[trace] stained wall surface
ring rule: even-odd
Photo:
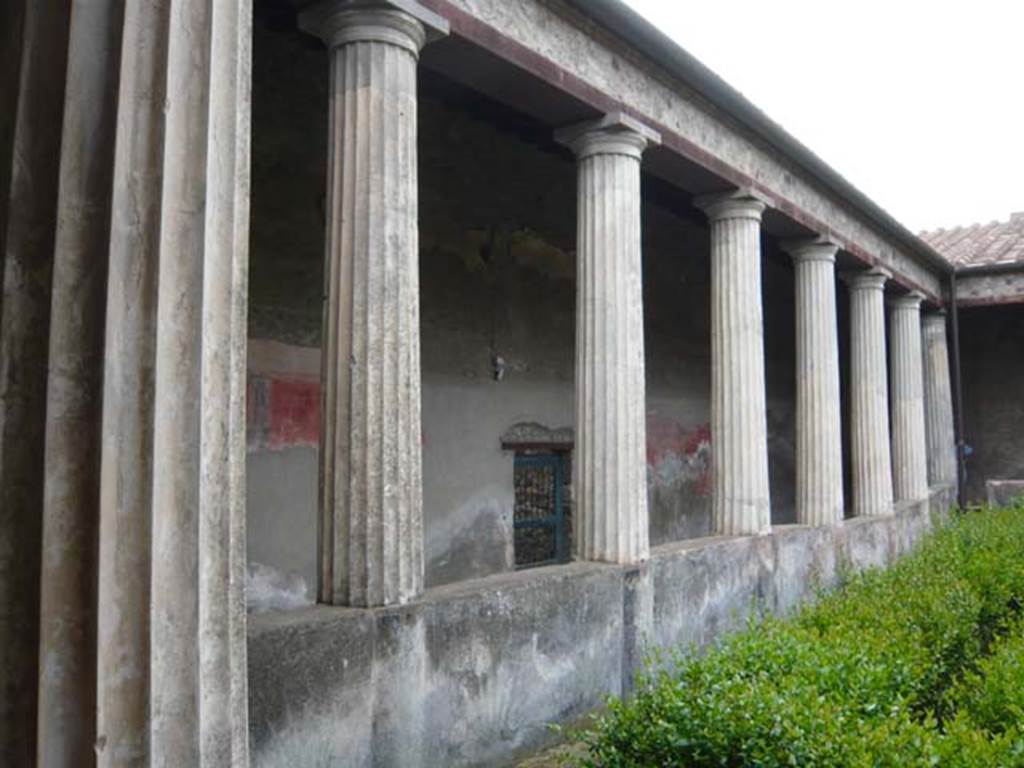
[[[425,71],[420,82],[419,143],[424,492],[427,584],[437,585],[512,569],[513,452],[501,450],[500,438],[511,426],[529,421],[550,428],[573,426],[576,172],[572,155],[552,142],[551,130]],[[303,576],[311,595],[315,579],[315,525],[326,138],[326,56],[315,43],[262,26],[255,39],[249,394],[249,560]],[[710,533],[709,501],[710,281],[708,228],[685,193],[644,177],[643,229],[649,504],[652,545]],[[792,522],[794,469],[793,276],[789,262],[766,240],[764,270],[769,442],[774,522]]]

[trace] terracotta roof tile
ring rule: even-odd
[[[921,238],[955,264],[961,266],[981,265],[999,263],[1024,263],[1024,212],[1012,213],[1008,221],[993,221],[989,223],[938,229],[921,233]]]

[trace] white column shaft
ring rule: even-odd
[[[248,200],[248,160],[251,9],[247,0],[193,0],[170,9],[167,42],[167,69],[155,331],[154,384],[150,623],[150,764],[155,767],[184,765],[246,765],[245,590],[244,431]]]
[[[416,57],[425,40],[425,27],[411,16],[395,10],[367,9],[330,14],[315,21],[315,30],[330,43],[330,116],[324,323],[322,375],[323,397],[321,446],[320,601],[335,604],[374,606],[404,603],[417,596],[423,588],[423,558],[417,190]]]
[[[851,412],[850,416],[851,432],[853,511],[855,515],[881,515],[891,513],[893,497],[888,408],[888,385],[886,361],[884,299],[883,290],[887,274],[874,271],[850,277],[851,317],[851,365],[850,382]]]
[[[113,191],[106,324],[104,402],[117,405],[104,410],[100,508],[97,732],[105,747],[97,752],[97,766],[118,766],[118,760],[143,765],[148,756],[149,644],[150,561],[152,520],[148,510],[152,493],[152,361],[155,356],[158,243],[153,235],[160,227],[162,116],[165,95],[163,66],[144,40],[149,29],[156,40],[166,39],[169,21],[167,12],[142,3],[125,9],[115,164],[115,178],[120,179]],[[118,470],[135,462],[136,472]]]
[[[796,458],[796,509],[798,522],[807,525],[824,525],[838,523],[843,517],[842,451],[839,370],[834,267],[836,247],[828,244],[815,243],[792,247],[796,282],[796,397],[797,401]]]
[[[602,153],[583,157],[579,164],[578,191],[576,410],[575,498],[578,527],[577,550],[581,559],[630,564],[647,558],[649,544],[646,479],[645,387],[640,212],[640,163],[638,155]]]
[[[575,368],[576,449],[573,463],[577,558],[625,564],[646,560],[649,552],[648,516],[646,482],[646,421],[642,270],[640,163],[644,147],[660,140],[659,135],[628,116],[610,113],[601,119],[559,131],[555,138],[570,147],[578,157],[576,360]]]
[[[767,438],[763,320],[761,282],[760,218],[764,207],[759,201],[743,198],[724,198],[719,202],[706,205],[711,221],[712,299],[711,304],[712,362],[711,440],[713,460],[713,526],[716,533],[724,535],[761,534],[771,530]]]
[[[928,450],[928,477],[931,484],[949,485],[957,482],[957,469],[955,435],[945,313],[938,312],[925,315],[922,321],[926,427]]]
[[[98,766],[245,766],[248,759],[245,612],[245,391],[251,8],[248,0],[190,0],[174,6],[129,3],[124,10],[116,132],[105,333],[99,537],[96,760]]]
[[[891,416],[892,426],[892,453],[894,496],[897,501],[924,499],[928,494],[926,429],[925,424],[920,311],[921,295],[912,294],[893,300],[890,317],[892,398]]]

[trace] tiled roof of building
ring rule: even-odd
[[[936,230],[921,233],[921,238],[959,267],[999,264],[1024,263],[1024,211],[1011,214],[1009,221],[993,221],[986,224],[976,224]]]

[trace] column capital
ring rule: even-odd
[[[594,155],[607,154],[622,154],[639,159],[647,146],[661,144],[661,135],[638,120],[623,112],[614,112],[597,119],[570,126],[557,130],[554,135],[555,141],[572,149],[580,160]]]
[[[416,56],[425,44],[446,36],[449,30],[448,22],[442,17],[413,0],[323,0],[301,13],[298,22],[300,29],[322,39],[330,49],[354,42],[384,42],[403,48]]]
[[[879,267],[874,267],[869,270],[843,273],[841,277],[847,283],[851,290],[883,290],[886,282],[891,278],[892,274],[889,270]]]
[[[793,261],[798,263],[802,262],[821,261],[834,263],[839,249],[838,245],[822,237],[807,238],[783,241],[780,245],[781,249],[792,257]]]
[[[946,325],[946,320],[947,314],[945,309],[938,309],[922,313],[922,324],[927,328],[936,328],[944,330]]]
[[[909,293],[899,296],[891,297],[888,301],[888,305],[895,310],[906,310],[919,311],[924,296],[921,292],[915,291],[910,291]]]
[[[711,222],[720,220],[735,219],[750,219],[760,222],[764,211],[767,207],[766,203],[750,190],[741,189],[732,192],[703,195],[694,199],[694,205],[705,212]]]

